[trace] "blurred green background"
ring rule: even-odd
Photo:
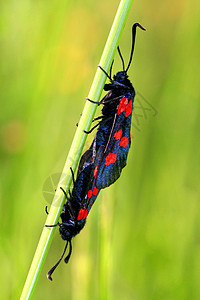
[[[132,146],[129,154],[127,167],[123,171],[120,179],[112,186],[101,193],[92,210],[85,228],[73,242],[73,255],[68,266],[62,262],[56,272],[52,283],[46,279],[46,273],[58,259],[65,245],[57,230],[32,299],[83,299],[132,299],[140,300],[173,299],[200,299],[200,141],[199,137],[200,121],[200,90],[199,77],[200,55],[200,3],[196,1],[134,1],[120,43],[121,50],[127,63],[129,57],[131,41],[131,27],[134,22],[140,22],[148,31],[137,31],[134,60],[128,73],[137,91],[132,130]],[[5,1],[1,4],[0,17],[1,78],[0,143],[1,176],[0,191],[0,267],[1,299],[19,299],[46,217],[44,209],[52,201],[44,193],[48,188],[49,176],[61,172],[82,110],[119,3],[119,1],[100,0],[68,1],[61,0],[39,1],[20,0],[16,1]],[[121,70],[121,62],[116,54],[114,72]],[[86,142],[86,148],[91,142],[91,135]]]

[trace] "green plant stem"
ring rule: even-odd
[[[89,130],[96,110],[97,106],[87,101],[84,108],[83,113],[69,152],[54,198],[45,224],[57,224],[64,204],[66,200],[60,187],[63,187],[68,193],[72,178],[70,170],[70,166],[75,171],[87,136],[82,130]],[[55,227],[49,228],[44,227],[28,275],[21,296],[20,300],[30,299],[32,295],[41,271],[46,256],[52,240]],[[130,9],[132,4],[133,0],[121,0],[117,13],[115,18],[108,38],[99,64],[104,70],[108,71],[112,61],[122,32]],[[102,90],[107,76],[98,68],[93,81],[88,97],[93,100],[99,101]]]

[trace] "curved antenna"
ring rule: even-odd
[[[122,62],[123,70],[124,71],[125,71],[125,67],[124,60],[121,53],[119,46],[118,45],[117,49]]]
[[[143,30],[145,30],[143,31],[147,30],[138,23],[135,23],[132,27],[132,45],[130,57],[128,65],[125,71],[127,72],[130,66],[132,60],[134,49],[135,41],[136,31],[136,27],[138,27]]]
[[[69,252],[65,259],[64,258],[65,263],[69,263],[68,262],[72,253],[72,243],[70,239],[69,241]]]
[[[68,240],[65,246],[64,250],[60,258],[56,264],[49,270],[47,274],[47,278],[52,281],[53,280],[51,276],[57,267],[60,263],[66,251],[68,244]],[[71,244],[71,241],[70,242]]]

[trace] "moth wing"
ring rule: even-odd
[[[127,117],[125,111],[118,115],[116,114],[111,132],[107,145],[105,145],[105,149],[98,172],[96,185],[98,189],[102,189],[107,187],[114,183],[119,177],[123,168],[125,167],[130,146],[131,142],[130,133],[131,122],[132,112],[132,108],[130,113]]]
[[[88,214],[97,197],[100,191],[99,187],[98,189],[96,183],[97,179],[99,166],[101,162],[104,151],[104,146],[100,146],[100,147],[98,150],[93,166],[92,171],[90,175],[87,191],[86,195],[85,193],[84,206],[87,207],[87,212]]]

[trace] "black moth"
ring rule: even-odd
[[[117,72],[117,74],[112,77],[110,76],[99,66],[110,80],[110,84],[105,84],[104,90],[108,92],[100,102],[96,102],[89,99],[88,100],[99,105],[103,104],[102,115],[94,120],[100,120],[98,124],[93,127],[88,133],[98,126],[98,128],[93,142],[90,148],[97,154],[99,158],[96,162],[97,173],[96,186],[99,190],[106,188],[115,182],[120,176],[122,169],[125,167],[131,143],[131,138],[130,134],[132,115],[135,92],[134,88],[131,82],[128,78],[127,72],[131,64],[134,50],[136,32],[136,28],[138,27],[145,30],[139,23],[135,23],[132,28],[132,47],[129,62],[126,68],[119,47],[118,48],[118,52],[122,61],[123,71]]]

